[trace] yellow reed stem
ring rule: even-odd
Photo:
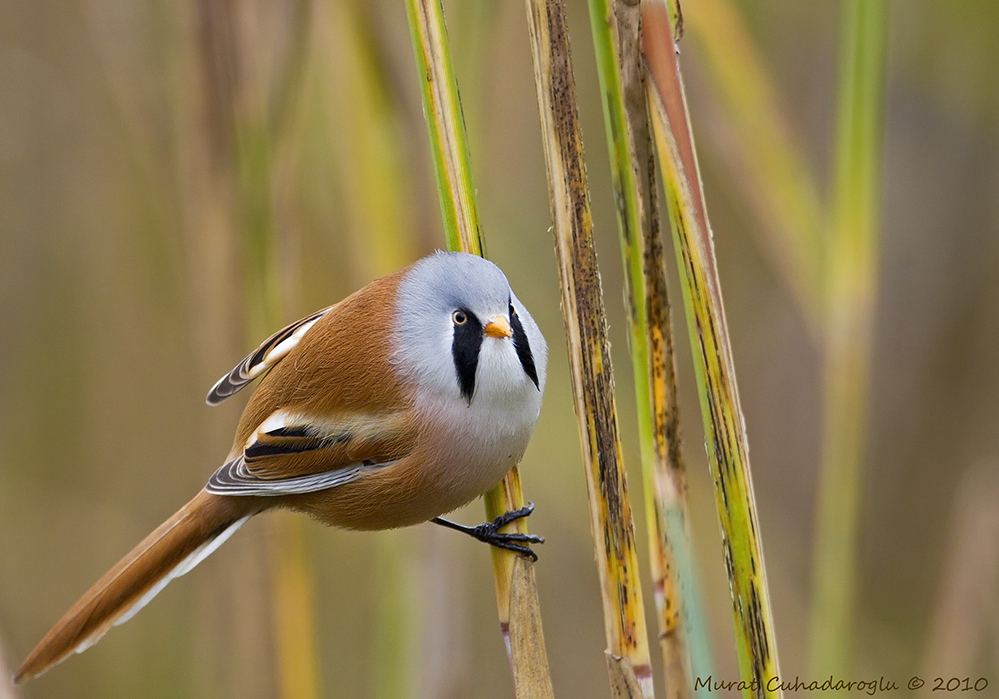
[[[440,0],[407,0],[411,31],[421,83],[424,112],[428,125],[448,248],[483,255],[484,251],[472,183],[468,145],[458,92],[449,50]],[[553,695],[544,645],[533,567],[532,563],[512,552],[492,547],[492,551],[499,618],[514,674],[516,696],[520,699],[546,699]],[[484,497],[487,517],[491,519],[525,505],[518,470],[515,466],[500,484],[488,492]],[[507,526],[506,530],[527,533],[526,520],[520,519]]]
[[[593,244],[591,215],[564,8],[561,0],[526,0],[554,228],[556,253],[561,280],[563,316],[566,328],[573,392],[582,449],[603,603],[609,674],[613,697],[653,697],[653,685],[632,518],[618,432],[613,379],[599,274]]]
[[[738,394],[714,251],[683,87],[674,44],[674,30],[665,2],[649,2],[643,6],[643,48],[649,71],[649,95],[680,276],[702,412],[710,468],[714,485],[726,567],[732,596],[738,659],[741,679],[748,684],[743,696],[769,697],[781,695],[773,625],[748,454],[748,442]]]

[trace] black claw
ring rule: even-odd
[[[529,503],[520,509],[506,512],[495,518],[492,522],[488,522],[472,527],[467,527],[439,517],[432,519],[434,523],[466,533],[478,540],[496,547],[512,551],[528,557],[537,562],[537,556],[533,550],[528,547],[514,542],[522,542],[532,544],[539,544],[544,543],[544,537],[516,532],[504,533],[497,531],[501,528],[519,519],[529,516],[534,510],[534,503]]]
[[[537,562],[538,558],[537,554],[532,549],[528,547],[498,540],[491,540],[486,542],[495,547],[515,552],[526,557],[530,558],[533,562]]]
[[[535,506],[533,502],[529,502],[523,507],[517,510],[508,511],[495,518],[492,523],[497,529],[520,519],[528,517],[533,513]]]
[[[470,534],[475,538],[481,541],[490,542],[494,540],[515,541],[540,544],[544,542],[544,538],[536,535],[524,534],[518,532],[506,533],[495,532],[490,523],[485,529],[481,529],[483,525],[474,528],[475,532]]]

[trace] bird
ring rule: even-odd
[[[464,532],[490,544],[536,558],[529,544],[544,542],[541,537],[497,530],[534,510],[532,503],[472,528],[441,518],[495,486],[523,456],[539,414],[546,380],[547,346],[539,327],[511,289],[503,272],[492,262],[468,253],[436,252],[403,269],[376,280],[335,304],[299,320],[271,336],[211,388],[206,403],[216,405],[260,378],[239,420],[231,452],[197,495],[149,535],[89,589],[36,646],[13,677],[15,684],[39,675],[64,659],[95,644],[110,628],[131,618],[174,578],[182,576],[215,550],[252,516],[279,507],[306,514],[328,525],[357,530],[393,529],[429,521]]]

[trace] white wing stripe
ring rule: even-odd
[[[293,348],[297,346],[304,335],[318,320],[317,318],[309,322],[305,323],[300,326],[286,339],[279,343],[268,352],[260,363],[252,368],[247,374],[248,380],[251,380],[267,370],[290,352]]]
[[[209,405],[216,405],[240,390],[248,383],[272,367],[295,347],[311,327],[333,307],[331,307],[317,312],[286,327],[273,335],[239,363],[231,372],[219,379],[209,392],[206,401]]]

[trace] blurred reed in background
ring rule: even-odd
[[[443,242],[405,11],[398,0],[223,1],[191,3],[15,0],[0,5],[0,514],[0,648],[9,669],[95,577],[200,487],[227,451],[240,406],[204,407],[204,392],[270,328],[327,304]],[[880,236],[857,543],[851,670],[855,678],[960,672],[999,680],[994,652],[996,588],[972,585],[989,543],[989,512],[996,500],[999,262],[999,75],[999,8],[959,1],[942,14],[933,3],[895,4],[890,18]],[[821,222],[829,201],[840,28],[838,3],[697,1],[683,5],[688,32],[680,44],[748,430],[783,673],[807,674],[808,613],[823,404]],[[547,536],[537,574],[556,697],[606,697],[603,651],[604,636],[567,371],[526,22],[522,5],[445,2],[489,250],[547,334],[552,360],[545,407],[521,470],[527,492],[539,504],[530,529]],[[510,697],[513,688],[495,616],[489,555],[479,544],[423,527],[387,534],[339,533],[302,521],[302,548],[309,562],[318,691],[321,696]],[[274,697],[281,678],[272,620],[273,554],[281,541],[261,518],[91,650],[16,691],[20,697]],[[623,372],[629,359],[613,199],[586,7],[572,2],[568,16],[614,356]],[[690,521],[719,677],[736,678],[730,608],[700,427],[685,425]],[[618,386],[626,464],[639,464],[631,386]],[[690,356],[679,350],[681,411],[698,412]],[[270,270],[261,274],[243,241],[265,224]],[[276,280],[278,302],[247,303],[257,274]],[[943,638],[965,640],[968,652],[948,657]],[[392,650],[395,623],[417,644]],[[480,504],[456,518],[480,522]]]

